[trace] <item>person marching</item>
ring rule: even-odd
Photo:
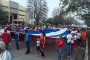
[[[66,36],[67,40],[67,45],[66,43],[67,49],[67,55],[70,56],[71,52],[71,47],[72,35],[70,31],[69,30],[69,34]]]
[[[37,39],[36,44],[36,49],[37,51],[36,56],[39,56],[40,48],[40,41],[41,40]]]
[[[59,38],[56,42],[58,55],[58,60],[62,60],[62,57],[61,57],[64,46],[64,40],[62,36],[61,34]]]
[[[29,54],[30,52],[30,33],[27,32],[29,31],[25,30],[26,35],[25,36],[25,41],[27,49],[27,50],[25,54]]]
[[[75,37],[73,36],[75,36],[73,32],[72,36],[71,45],[71,49],[73,52],[75,41]]]
[[[79,29],[77,32],[77,43],[80,47],[81,45],[81,33]]]
[[[84,48],[86,48],[86,36],[87,38],[86,30],[84,29],[82,29],[81,36],[81,46]]]
[[[44,32],[42,32],[40,38],[40,52],[42,56],[43,60],[44,58],[45,54],[44,56],[44,50],[45,44],[46,36]]]
[[[77,42],[77,32],[75,32],[74,35],[74,47],[76,50]]]
[[[19,38],[19,34],[18,30],[15,30],[15,32],[14,37],[17,50],[19,50],[19,43],[18,45]]]
[[[5,44],[5,47],[7,51],[8,49],[9,44],[11,37],[11,35],[7,32],[7,28],[4,28],[4,32],[0,35],[0,37]]]

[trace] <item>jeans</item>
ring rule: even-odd
[[[63,60],[60,58],[62,58],[61,54],[62,56],[62,51],[63,49],[62,48],[58,48],[57,50],[58,54],[58,60]]]
[[[1,42],[1,37],[0,40]]]
[[[67,55],[70,56],[71,52],[71,43],[67,43],[66,45],[67,51]]]
[[[26,45],[27,49],[27,52],[30,52],[30,43],[29,45],[30,41],[31,40],[25,40]]]
[[[8,49],[9,45],[7,44],[5,44],[5,49],[8,50],[9,48]]]

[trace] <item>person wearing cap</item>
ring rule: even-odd
[[[4,31],[0,36],[0,37],[5,44],[6,45],[5,47],[8,51],[8,47],[11,37],[9,33],[7,33],[7,28],[5,28]]]
[[[9,51],[7,50],[5,50],[5,43],[2,41],[0,41],[0,60],[12,60],[12,57]]]
[[[58,55],[58,60],[62,60],[62,57],[61,56],[63,51],[64,45],[64,40],[61,34],[59,38],[56,42]]]

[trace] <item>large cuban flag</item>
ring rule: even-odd
[[[39,38],[41,36],[41,32],[45,32],[46,36],[46,38],[51,39],[56,39],[60,37],[58,36],[62,35],[64,38],[68,33],[67,28],[62,28],[64,29],[45,29],[37,31],[32,30],[28,30],[28,33],[30,33],[30,36],[35,38]],[[23,40],[25,35],[25,30],[19,30],[20,33],[19,36],[20,39]],[[3,32],[3,28],[1,31],[0,29],[0,33],[2,33]],[[11,31],[11,37],[13,34],[12,33],[14,32]]]
[[[28,34],[29,32],[31,36],[35,38],[39,38],[41,36],[41,32],[45,32],[46,34],[46,38],[49,38],[54,39],[59,38],[60,34],[61,35],[64,37],[68,34],[67,28],[62,28],[64,29],[47,29],[36,31],[32,30],[28,30]],[[24,30],[19,30],[20,33],[24,33],[26,31]]]

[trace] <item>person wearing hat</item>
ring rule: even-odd
[[[0,37],[5,44],[5,48],[8,49],[9,41],[10,43],[11,35],[7,32],[7,28],[5,28],[4,31],[0,36]]]
[[[0,60],[12,60],[12,57],[9,51],[7,50],[5,50],[5,43],[2,41],[0,41]]]

